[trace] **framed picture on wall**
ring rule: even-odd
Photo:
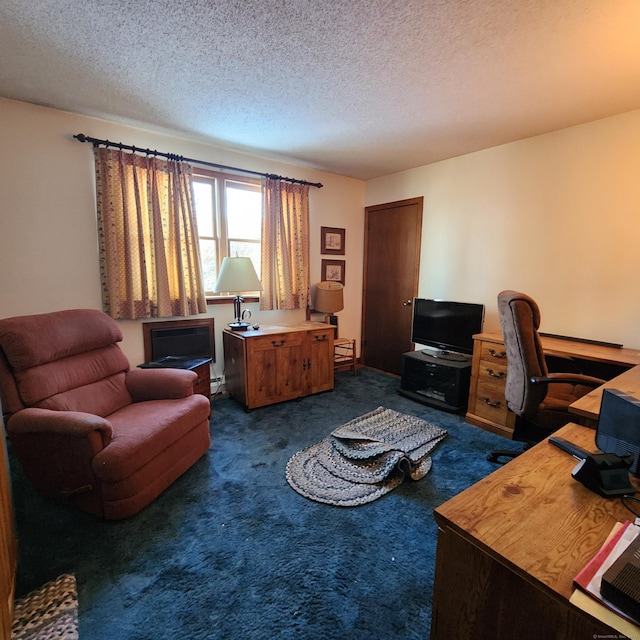
[[[321,277],[322,281],[335,281],[340,282],[344,287],[345,281],[345,260],[327,260],[323,259],[321,265]]]
[[[336,255],[345,255],[345,229],[339,228],[321,227],[321,254]]]

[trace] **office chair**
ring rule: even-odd
[[[491,452],[488,461],[497,462],[500,457],[514,457],[533,444],[540,441],[572,420],[568,411],[569,405],[605,381],[598,378],[577,373],[549,373],[538,333],[540,322],[540,311],[535,301],[525,294],[508,290],[498,294],[498,311],[507,357],[507,371],[505,389],[505,397],[507,408],[517,415],[512,439],[527,443],[521,451],[500,450]]]

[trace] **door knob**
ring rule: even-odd
[[[410,299],[403,302],[403,306],[411,306],[412,304],[412,299],[411,301]]]

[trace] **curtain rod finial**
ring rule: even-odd
[[[86,142],[87,140],[86,135],[82,133],[78,133],[80,134],[76,134],[72,136],[81,142]]]

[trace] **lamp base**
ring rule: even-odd
[[[235,321],[237,322],[228,323],[228,327],[232,330],[237,331],[245,331],[249,329],[250,326],[251,328],[251,323],[247,322],[239,321]]]

